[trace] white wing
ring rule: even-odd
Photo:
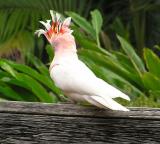
[[[91,96],[90,98],[95,101],[102,104],[103,105],[112,109],[120,110],[125,109],[125,110],[127,109],[123,107],[113,100],[111,99],[117,97],[121,97],[125,99],[129,100],[129,97],[117,89],[110,85],[104,81],[96,77],[95,75],[85,64],[78,60],[78,61],[71,62],[66,64],[61,64],[57,66],[51,70],[51,76],[54,81],[55,81],[56,85],[64,91],[66,92],[75,93],[80,95],[84,95]]]

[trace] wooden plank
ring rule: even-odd
[[[105,110],[90,106],[83,106],[72,104],[67,103],[63,104],[62,103],[56,104],[40,103],[34,102],[36,103],[24,102],[0,102],[0,112],[20,113],[38,114],[49,115],[55,115],[72,116],[97,117],[95,118],[102,117],[106,118],[110,117],[127,118],[132,118],[153,119],[160,119],[160,109],[158,108],[142,108],[144,107],[138,108],[128,108],[131,110],[128,112]]]
[[[52,104],[32,103],[4,102],[0,102],[0,143],[5,144],[39,144],[70,143],[80,143],[84,144],[88,143],[109,144],[128,144],[132,143],[134,144],[138,143],[145,144],[160,144],[160,109],[138,108],[131,108],[131,112],[118,112],[107,110],[100,110],[94,107],[85,107],[77,105],[67,104]]]

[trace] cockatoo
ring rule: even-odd
[[[51,10],[50,11],[51,16],[53,21],[49,20],[45,21],[47,22],[40,21],[41,24],[44,25],[45,29],[46,30],[40,29],[35,32],[39,36],[42,34],[46,37],[49,42],[54,48],[55,54],[52,62],[51,63],[49,70],[51,78],[53,79],[57,87],[59,87],[65,95],[75,102],[82,102],[86,101],[93,105],[94,105],[100,108],[108,108],[113,110],[128,111],[128,109],[118,103],[114,100],[113,99],[117,97],[120,97],[127,100],[130,100],[130,98],[119,90],[107,83],[103,80],[97,77],[83,62],[78,59],[75,41],[74,37],[72,34],[73,31],[69,28],[71,20],[70,16],[63,21],[61,20],[60,14],[56,13],[56,14]]]

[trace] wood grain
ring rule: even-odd
[[[95,144],[139,144],[160,144],[160,109],[138,108],[131,108],[131,112],[118,112],[107,110],[101,110],[94,107],[86,107],[77,105],[67,104],[54,104],[34,103],[4,102],[0,102],[0,144],[40,144],[69,143],[74,143],[83,144],[88,143]]]

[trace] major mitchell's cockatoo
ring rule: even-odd
[[[53,60],[51,63],[49,70],[51,78],[53,79],[57,87],[58,87],[62,90],[64,94],[70,98],[72,100],[78,102],[86,101],[98,107],[103,108],[109,108],[113,110],[127,111],[129,110],[112,99],[118,97],[120,97],[127,100],[131,100],[128,96],[96,76],[83,62],[78,59],[75,41],[73,34],[72,36],[72,31],[69,27],[71,20],[70,16],[63,21],[62,21],[59,14],[57,12],[55,15],[51,9],[50,14],[51,12],[52,21],[47,19],[46,23],[42,21],[39,22],[44,25],[46,29],[45,30],[41,29],[36,31],[36,33],[39,37],[42,33],[46,37],[50,44],[54,47],[55,55]]]

